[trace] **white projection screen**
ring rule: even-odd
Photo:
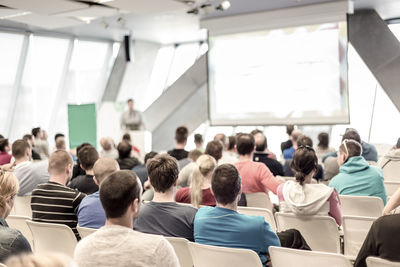
[[[349,123],[348,84],[347,79],[347,22],[338,22],[289,28],[210,36],[209,41],[208,66],[209,70],[209,115],[211,125],[273,125],[296,124],[340,124]]]

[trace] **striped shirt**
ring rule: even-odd
[[[79,241],[80,238],[76,228],[77,224],[77,218],[76,213],[82,200],[86,195],[76,190],[67,187],[58,183],[49,181],[49,182],[43,184],[39,184],[32,192],[31,204],[33,221],[48,223],[53,223],[64,224],[70,227]]]

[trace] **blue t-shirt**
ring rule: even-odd
[[[294,147],[293,146],[289,148],[284,150],[283,153],[284,159],[292,159],[295,151]]]
[[[78,225],[82,227],[95,228],[99,228],[105,225],[106,218],[104,209],[102,207],[99,195],[99,191],[85,197],[80,204],[78,210],[77,214],[78,220]]]
[[[269,246],[280,246],[280,240],[276,234],[262,216],[250,216],[239,213],[233,210],[217,207],[204,207],[199,209],[195,217],[194,224],[194,237],[196,243],[234,248],[250,249],[256,252],[259,256],[263,264],[265,264],[267,260],[266,256]]]

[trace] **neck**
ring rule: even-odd
[[[15,162],[15,166],[16,165],[23,162],[29,161],[29,158],[25,156],[26,157],[18,158],[20,159],[15,159],[14,164]]]
[[[313,172],[309,173],[305,178],[305,181],[304,182],[308,184],[310,184],[312,180],[313,174]]]
[[[105,225],[108,226],[116,225],[123,226],[133,229],[133,220],[132,216],[124,215],[122,216],[124,217],[114,218],[107,218],[106,221]]]
[[[201,187],[202,191],[204,189],[207,189],[211,187],[211,179],[212,173],[211,171],[211,175],[209,175],[203,179],[203,181]]]
[[[85,170],[86,174],[88,175],[92,175],[93,177],[94,173],[93,169],[89,169],[91,170]]]
[[[67,175],[51,175],[51,176],[49,180],[49,181],[58,183],[62,185],[66,185],[66,181],[68,180],[66,176]]]
[[[241,161],[252,161],[253,159],[253,151],[252,153],[244,155],[239,155],[238,160]]]
[[[175,202],[174,199],[174,188],[170,188],[170,189],[163,193],[154,191],[154,196],[152,201],[155,202]]]
[[[184,149],[185,148],[185,144],[181,144],[177,143],[175,148],[178,149]]]
[[[218,203],[217,202],[217,207],[219,207],[232,210],[237,211],[237,203],[236,201],[232,203],[229,203],[225,205]]]

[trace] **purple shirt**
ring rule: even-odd
[[[0,152],[0,165],[2,165],[10,163],[12,157],[13,156],[7,153],[9,152],[4,151],[2,152]]]

